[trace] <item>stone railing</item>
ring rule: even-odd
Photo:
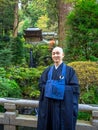
[[[21,126],[28,127],[36,128],[37,124],[37,116],[30,115],[26,115],[20,114],[18,112],[18,108],[24,107],[29,108],[37,108],[39,102],[35,100],[29,100],[21,99],[5,98],[0,98],[0,105],[3,105],[6,110],[5,113],[0,113],[0,124],[1,124],[5,127],[2,129],[7,130],[16,130],[17,126]],[[98,106],[93,106],[89,105],[79,104],[79,111],[83,111],[92,112],[92,118],[89,122],[85,121],[78,121],[77,124],[77,128],[75,129],[80,130],[98,130]]]
[[[90,121],[80,121],[82,120],[77,121],[77,130],[98,130],[98,105],[91,105],[83,104],[79,104],[79,111],[90,112],[92,113],[92,116]]]

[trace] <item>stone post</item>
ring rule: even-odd
[[[5,114],[4,115],[4,130],[16,130],[16,126],[15,126],[11,124],[11,120],[15,120],[17,114],[16,109],[16,105],[12,103],[4,103],[4,107],[6,110]]]
[[[95,130],[98,130],[98,111],[94,111],[96,110],[92,111],[92,125],[94,126]]]

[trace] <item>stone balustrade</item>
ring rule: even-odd
[[[0,124],[3,124],[4,126],[4,130],[16,130],[17,126],[24,126],[29,127],[36,128],[37,124],[37,116],[30,115],[26,115],[20,114],[18,112],[18,108],[24,107],[31,108],[37,108],[39,102],[35,100],[28,100],[22,99],[6,98],[0,98],[0,105],[4,106],[5,110],[6,109],[5,113],[0,113]],[[76,129],[79,130],[98,130],[98,106],[93,105],[79,104],[79,111],[93,112],[92,113],[92,119],[89,121],[81,121],[81,120],[77,122],[77,126]]]

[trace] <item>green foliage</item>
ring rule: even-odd
[[[46,66],[50,65],[52,61],[51,56],[51,52],[49,50],[49,45],[47,44],[41,43],[36,44],[34,45],[35,44],[29,45],[31,44],[26,44],[25,46],[27,49],[26,60],[28,63],[26,64],[29,64],[30,60],[30,53],[29,55],[30,51],[30,47],[32,49],[32,53],[34,54],[32,54],[34,65],[35,67],[40,66]]]
[[[72,11],[69,15],[68,18],[68,23],[69,29],[67,38],[67,42],[66,55],[69,57],[66,57],[68,61],[83,60],[91,60],[98,61],[98,28],[98,10],[98,3],[94,0],[81,0],[83,1],[76,2],[76,3],[73,10]]]
[[[80,85],[80,91],[81,89],[80,98],[80,103],[95,104],[93,103],[98,104],[98,64],[97,62],[93,62],[87,61],[89,62],[85,61],[87,62],[73,62],[68,64],[68,65],[73,67],[75,70],[78,76],[79,81]]]
[[[10,31],[11,31],[13,27],[14,15],[14,4],[15,4],[14,0],[9,0],[11,1],[7,0],[0,0],[0,34],[3,35],[3,34],[6,35],[4,34],[10,35]]]
[[[0,67],[7,67],[11,65],[12,56],[11,45],[10,46],[9,42],[4,42],[1,38],[0,43]]]
[[[10,76],[9,75],[7,72],[7,70],[6,70],[2,67],[0,67],[0,91],[1,89],[0,93],[0,97],[6,97],[21,98],[22,97],[21,92],[21,90],[19,86],[16,82],[17,81],[10,79],[12,78],[6,78]]]
[[[93,85],[98,85],[98,63],[96,62],[84,61],[86,62],[80,61],[76,62],[72,62],[67,65],[69,65],[73,67],[76,71],[79,79],[80,84],[82,89],[86,88],[86,89]]]
[[[6,72],[4,68],[0,68],[0,77],[9,79],[10,80],[14,80],[19,86],[21,90],[24,99],[25,98],[31,98],[35,99],[38,98],[40,93],[39,92],[38,83],[40,76],[43,71],[47,66],[37,66],[37,68],[27,68],[16,66],[8,68],[7,68]],[[94,103],[98,104],[98,64],[95,62],[74,62],[67,64],[75,69],[79,79],[80,87],[81,91],[80,96],[80,103],[88,103],[92,104]],[[7,86],[9,85],[4,85]]]
[[[36,68],[29,68],[17,67],[13,67],[7,68],[7,70],[3,69],[5,68],[0,68],[0,90],[3,90],[0,93],[0,97],[17,97],[22,96],[22,98],[28,98],[26,99],[31,98],[36,99],[36,98],[38,99],[40,93],[39,90],[38,85],[38,81],[40,77],[41,74],[45,68],[45,67],[40,66]]]
[[[39,17],[41,17],[43,15],[47,14],[46,10],[46,6],[47,0],[39,1],[41,0],[33,0],[32,2],[31,0],[29,4],[27,1],[24,2],[23,7],[23,14],[28,18],[29,18],[31,23],[30,24],[31,27],[36,27],[36,23]],[[24,16],[23,17],[24,19]]]
[[[30,27],[30,18],[27,18],[27,16],[24,20],[20,21],[18,29],[19,33],[21,34],[25,33],[23,31],[29,27]]]
[[[47,24],[49,20],[50,19],[46,16],[48,15],[44,15],[40,17],[39,17],[36,24],[38,28],[42,29],[44,33],[46,31],[47,31],[48,26],[47,25]]]
[[[97,62],[93,62],[87,61],[85,62],[80,61],[76,62],[67,63],[69,64],[67,65],[72,66],[75,70],[78,76],[79,81],[80,85],[80,98],[79,103],[86,104],[98,104],[98,64]],[[78,117],[78,119],[89,121],[90,121],[90,119],[92,114],[87,112],[79,112]]]
[[[91,87],[87,92],[83,91],[85,92],[82,92],[80,99],[80,103],[86,104],[90,104],[95,105],[93,104],[98,104],[98,86],[91,86]],[[92,117],[92,113],[90,112],[79,112],[78,117],[78,119],[89,121],[90,121],[91,117]]]
[[[29,27],[38,27],[42,29],[44,31],[55,31],[57,28],[58,15],[57,12],[57,0],[56,1],[54,0],[53,1],[47,0],[41,0],[43,1],[37,0],[32,0],[28,2],[25,0],[21,0],[23,1],[22,4],[22,8],[23,9],[19,10],[19,19],[20,17],[19,22],[20,20],[19,27],[19,32],[22,32],[23,34],[23,29],[25,29]]]
[[[24,41],[22,37],[18,36],[17,38],[12,38],[8,39],[7,37],[4,37],[0,39],[0,67],[9,67],[11,65],[18,65],[23,63],[24,61],[25,63],[25,49],[23,45],[24,43]]]
[[[55,25],[55,21],[58,21],[58,10],[59,12],[58,7],[58,0],[51,0],[53,1],[49,0],[47,2],[46,8],[47,6],[47,11],[49,19],[48,25],[50,28],[51,25]]]
[[[33,46],[33,55],[35,62],[36,66],[43,66],[41,65],[46,66],[47,66],[52,63],[50,62],[52,61],[51,58],[51,52],[49,50],[49,46],[45,44],[41,44],[43,45],[40,44],[39,45]],[[34,50],[34,48],[35,48],[35,49]]]
[[[78,119],[88,121],[90,121],[90,119],[92,115],[91,113],[87,112],[79,112],[78,115]]]
[[[19,37],[14,38],[13,37],[10,41],[12,53],[13,56],[12,61],[13,65],[17,65],[22,63],[24,58],[25,58],[25,50],[23,45],[24,43],[24,41],[22,37],[18,36]]]
[[[98,104],[98,87],[94,86],[90,86],[92,87],[90,88],[89,89],[87,92],[83,93],[81,99],[82,103],[91,104]]]
[[[4,67],[0,67],[0,77],[5,77],[6,75],[6,69],[5,71]]]
[[[8,69],[6,76],[7,78],[15,80],[20,87],[22,91],[23,98],[37,98],[39,94],[38,89],[39,91],[38,86],[38,81],[43,69],[43,67],[34,68],[30,68],[16,67],[12,67]]]
[[[10,49],[3,49],[5,50],[1,50],[0,53],[0,66],[9,66],[11,64],[11,60],[12,56],[11,58],[11,53]]]
[[[38,99],[40,94],[40,91],[36,90],[34,90],[30,93],[30,97],[34,99]]]
[[[17,83],[13,80],[12,80],[5,78],[0,77],[0,90],[3,90],[1,91],[0,92],[0,97],[12,97],[16,98],[21,97],[21,91]]]

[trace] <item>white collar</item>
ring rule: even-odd
[[[55,69],[59,69],[57,68],[64,62],[61,62],[57,67],[55,64]]]
[[[57,67],[60,67],[55,65],[55,69],[59,68]]]

